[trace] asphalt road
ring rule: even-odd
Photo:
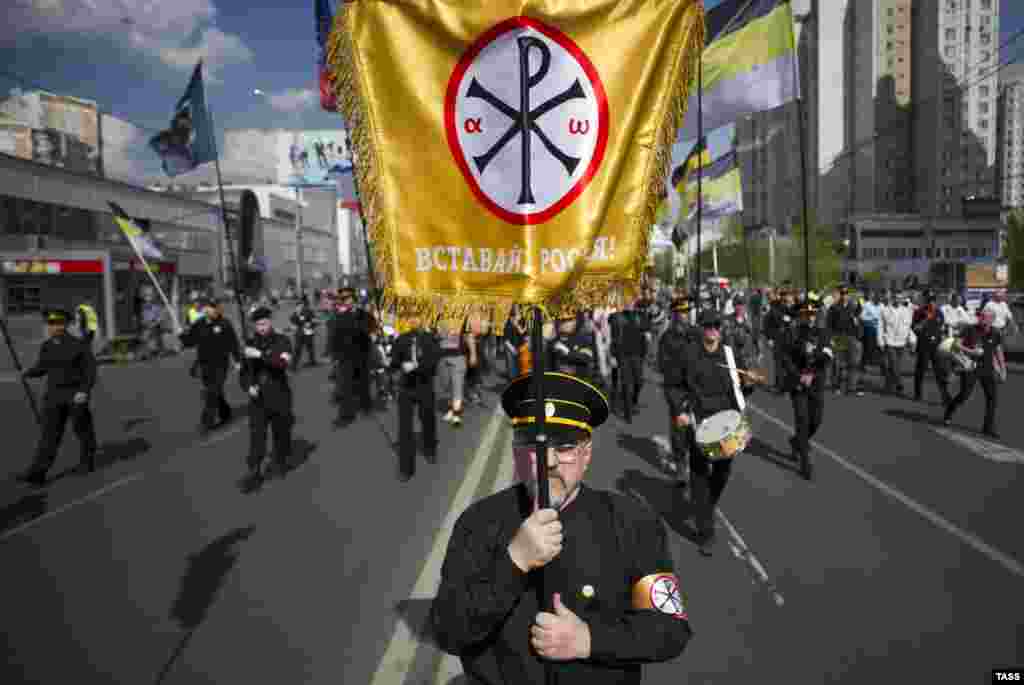
[[[203,440],[196,433],[198,390],[182,358],[104,372],[100,441],[108,446],[142,440],[95,475],[64,477],[39,494],[0,482],[0,555],[5,581],[0,588],[0,620],[5,638],[0,665],[1,683],[377,683],[447,685],[462,683],[455,659],[441,657],[423,628],[451,524],[468,503],[510,483],[509,433],[492,392],[459,430],[441,424],[442,458],[436,467],[420,462],[410,484],[395,481],[393,406],[340,431],[332,430],[325,368],[304,370],[295,378],[300,451],[288,476],[246,496],[236,487],[246,449],[245,418]],[[712,558],[701,557],[690,541],[685,493],[660,467],[658,444],[668,422],[657,376],[650,376],[633,424],[614,418],[599,432],[589,483],[636,495],[664,517],[696,636],[680,659],[648,668],[646,683],[827,682],[988,683],[992,667],[1024,664],[1024,632],[1020,620],[1024,583],[1024,543],[1019,532],[1024,428],[1012,419],[1024,395],[1022,374],[1015,371],[1003,390],[999,426],[1005,446],[988,445],[973,433],[981,421],[981,392],[957,415],[955,432],[929,422],[941,418],[941,408],[897,398],[828,396],[824,426],[816,439],[814,483],[802,480],[785,458],[791,415],[788,399],[760,391],[753,396],[754,445],[737,462],[720,507],[720,539]],[[7,444],[32,445],[30,425],[10,399],[19,386],[0,382],[12,430]],[[57,469],[76,463],[73,437]],[[230,381],[234,404],[242,402],[236,383]]]

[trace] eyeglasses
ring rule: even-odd
[[[589,440],[582,442],[576,442],[556,444],[552,444],[551,447],[559,464],[573,464],[577,462],[580,455],[591,444]],[[536,453],[536,446],[532,444],[514,445],[513,450],[516,457],[534,457]]]

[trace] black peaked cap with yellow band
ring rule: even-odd
[[[602,392],[586,380],[567,374],[556,372],[546,372],[544,376],[545,416],[545,431],[551,443],[579,441],[590,437],[594,429],[606,421],[610,412],[608,401]],[[504,411],[511,420],[516,433],[527,428],[531,434],[536,419],[534,379],[532,374],[525,374],[513,380],[502,394],[501,400]]]
[[[66,311],[61,309],[54,309],[46,311],[45,319],[48,324],[66,324],[71,318],[70,314]]]

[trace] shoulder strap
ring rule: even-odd
[[[745,399],[740,389],[739,375],[738,372],[732,347],[728,345],[724,345],[723,347],[733,385],[733,389],[740,413],[745,411]]]

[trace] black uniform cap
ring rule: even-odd
[[[344,299],[350,297],[356,300],[356,292],[354,288],[350,287],[343,287],[338,290],[338,299]]]
[[[562,442],[577,442],[590,436],[594,428],[600,426],[607,420],[610,411],[608,401],[604,394],[588,382],[575,376],[557,372],[544,372],[545,430],[551,444]],[[533,375],[528,373],[513,380],[502,393],[501,400],[504,411],[511,420],[516,433],[522,436],[535,424],[535,404],[536,400]]]
[[[49,324],[66,323],[71,317],[67,311],[60,309],[51,309],[46,312],[45,317],[47,323]]]
[[[818,310],[817,304],[812,300],[806,299],[801,302],[798,306],[797,310],[799,314],[816,314]]]
[[[691,306],[690,300],[687,298],[677,298],[671,302],[671,311],[674,312],[686,313],[690,310]]]
[[[250,317],[253,322],[272,318],[272,311],[268,307],[262,306],[258,306],[251,312]]]

